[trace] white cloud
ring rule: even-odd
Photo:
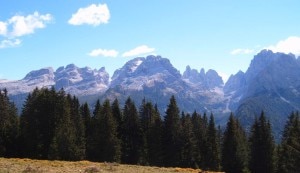
[[[7,31],[7,23],[3,22],[0,21],[0,35],[6,35]]]
[[[291,53],[292,53],[298,56],[300,55],[300,37],[292,36],[284,40],[280,41],[275,45],[272,45],[268,47],[265,48],[271,50],[274,52]]]
[[[72,25],[78,25],[87,24],[96,26],[102,24],[107,24],[110,18],[110,13],[108,8],[106,4],[99,4],[97,5],[93,4],[85,8],[80,8],[74,15],[73,13],[71,19],[69,19],[68,23]]]
[[[4,48],[15,47],[21,44],[21,40],[17,39],[13,40],[9,39],[5,40],[4,40],[0,42],[0,49]]]
[[[12,17],[6,21],[0,21],[0,35],[4,37],[4,38],[5,39],[0,42],[0,48],[2,48],[15,47],[20,45],[22,41],[17,37],[19,37],[30,34],[34,33],[36,29],[46,28],[46,23],[50,22],[53,18],[51,14],[47,14],[43,15],[39,14],[39,12],[35,12],[32,14],[30,14],[26,16],[16,15]]]
[[[125,57],[135,56],[145,54],[153,53],[156,50],[153,48],[151,48],[145,45],[140,45],[142,46],[139,46],[129,51],[123,53],[122,56]]]
[[[237,49],[233,50],[229,53],[233,55],[246,54],[250,54],[254,52],[254,50],[252,49]]]
[[[94,49],[96,50],[92,50],[89,54],[88,52],[88,55],[94,57],[99,56],[110,57],[114,57],[118,56],[118,51],[114,50],[98,49]]]
[[[52,16],[49,14],[41,15],[37,12],[33,12],[35,13],[25,16],[16,15],[9,19],[8,22],[9,25],[12,25],[13,30],[12,31],[9,35],[11,37],[19,37],[25,35],[34,33],[34,32],[36,29],[45,28],[47,22],[51,21],[52,20]]]

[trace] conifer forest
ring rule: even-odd
[[[166,104],[166,112],[159,112],[156,104],[143,99],[138,106],[129,96],[122,108],[116,98],[113,102],[106,100],[102,103],[98,100],[95,105],[91,106],[86,103],[81,104],[77,98],[66,93],[62,90],[44,88],[40,89],[36,88],[27,98],[19,115],[15,105],[8,99],[8,93],[6,89],[0,91],[0,157],[10,157],[50,160],[63,160],[67,161],[88,160],[98,162],[115,162],[119,163],[168,167],[184,167],[199,168],[212,171],[224,171],[230,173],[277,173],[300,173],[300,121],[298,112],[291,112],[285,126],[280,143],[275,143],[272,133],[272,126],[262,110],[261,115],[257,117],[249,130],[244,129],[232,113],[229,117],[226,126],[221,128],[215,124],[213,113],[202,113],[198,112],[188,113],[179,110],[176,101],[176,96],[172,96]]]

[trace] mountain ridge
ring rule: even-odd
[[[182,74],[172,65],[169,59],[158,56],[151,55],[146,57],[138,57],[130,60],[121,67],[115,71],[111,78],[105,68],[93,69],[86,67],[80,68],[73,64],[57,68],[55,71],[50,67],[43,68],[39,70],[34,70],[28,73],[23,79],[14,81],[0,80],[0,88],[7,88],[10,96],[20,107],[25,99],[27,94],[37,87],[53,87],[57,89],[63,88],[68,93],[78,96],[82,102],[88,101],[92,106],[97,99],[103,100],[107,98],[111,100],[118,98],[122,104],[128,96],[132,97],[136,101],[140,101],[145,98],[157,104],[160,111],[163,115],[168,100],[172,95],[176,96],[180,109],[189,112],[212,112],[216,115],[216,119],[221,123],[229,116],[230,112],[234,112],[243,125],[247,126],[259,115],[261,111],[265,112],[277,132],[283,129],[282,124],[291,111],[300,110],[300,77],[300,58],[292,54],[276,53],[269,50],[261,50],[252,60],[246,72],[240,71],[230,76],[228,80],[224,83],[220,75],[215,70],[211,69],[205,71],[202,67],[199,71],[188,66]]]

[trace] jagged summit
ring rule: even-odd
[[[28,73],[23,79],[24,80],[32,80],[40,78],[44,78],[46,80],[53,80],[54,78],[54,71],[52,67],[47,67],[49,68],[43,68],[39,70],[35,70]]]
[[[124,88],[137,89],[142,89],[143,86],[149,86],[153,85],[155,81],[157,82],[161,81],[170,82],[181,78],[181,75],[179,71],[173,67],[169,60],[160,56],[155,56],[151,55],[144,58],[136,58],[127,62],[123,67],[115,71],[114,75],[113,75],[110,87],[115,87],[119,85],[126,87]]]
[[[223,80],[215,70],[209,69],[206,73],[204,68],[201,69],[199,73],[196,69],[191,69],[191,67],[187,65],[186,69],[183,74],[183,79],[185,79],[194,84],[200,85],[200,86],[212,89],[216,87],[222,87],[224,84]]]
[[[0,80],[0,88],[6,88],[9,92],[10,97],[21,106],[27,94],[37,87],[54,87],[58,89],[64,88],[66,92],[76,95],[93,105],[96,99],[111,99],[118,98],[121,103],[129,96],[134,100],[139,101],[145,98],[156,103],[163,114],[167,102],[171,95],[175,95],[180,109],[189,112],[196,110],[199,112],[212,112],[217,116],[216,119],[223,117],[231,112],[235,112],[235,115],[240,118],[241,122],[246,125],[251,123],[258,114],[264,109],[266,115],[270,117],[271,121],[277,132],[283,129],[279,122],[284,122],[291,111],[300,110],[300,60],[296,58],[294,54],[275,53],[269,50],[263,50],[255,55],[246,72],[239,71],[236,75],[231,75],[225,86],[222,79],[215,70],[198,69],[199,71],[188,66],[182,75],[171,63],[167,58],[152,55],[145,57],[141,57],[135,58],[125,63],[123,67],[115,71],[110,81],[110,78],[104,67],[97,69],[92,69],[88,67],[79,68],[74,64],[60,67],[55,71],[50,67],[32,71],[26,75],[23,79],[15,81]]]

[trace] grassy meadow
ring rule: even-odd
[[[98,173],[96,172],[103,173],[152,173],[195,173],[204,172],[199,169],[183,168],[167,168],[144,166],[130,165],[126,165],[115,163],[101,163],[85,161],[72,162],[62,161],[35,160],[27,159],[23,159],[11,158],[13,159],[0,158],[0,173]]]

